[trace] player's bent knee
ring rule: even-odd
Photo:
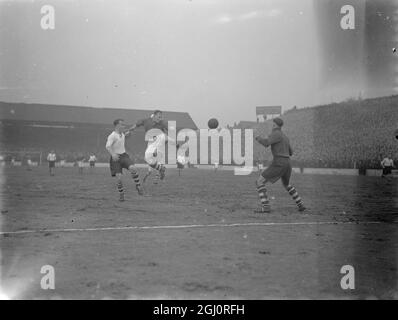
[[[157,161],[156,160],[153,156],[149,156],[147,157],[146,155],[145,159],[148,165],[152,166],[156,164]]]

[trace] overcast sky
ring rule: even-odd
[[[341,100],[351,96],[357,96],[357,89],[336,90],[321,86],[319,81],[320,55],[313,4],[312,0],[157,0],[133,1],[122,0],[102,1],[82,0],[48,1],[1,1],[0,25],[0,100],[6,101],[149,109],[159,108],[165,110],[188,112],[200,127],[211,117],[217,117],[223,125],[242,120],[255,120],[255,105],[282,105],[285,110],[295,106],[301,107]],[[42,30],[40,26],[40,7],[46,3],[55,7],[55,30]]]

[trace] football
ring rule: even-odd
[[[218,127],[219,123],[217,119],[213,118],[209,120],[208,123],[208,127],[211,129],[216,129]]]

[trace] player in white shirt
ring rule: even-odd
[[[91,154],[89,157],[89,161],[88,159],[90,166],[91,167],[95,167],[95,162],[96,164],[97,159],[95,155],[96,154]]]
[[[47,160],[49,164],[49,172],[51,176],[54,176],[55,174],[55,163],[57,158],[55,153],[54,150],[51,150],[47,157]]]
[[[96,154],[91,154],[89,157],[88,162],[89,160],[90,172],[92,172],[94,170],[95,164],[97,160],[96,156],[94,155]]]
[[[113,123],[115,127],[114,131],[108,136],[106,144],[106,148],[111,155],[110,162],[110,167],[111,175],[117,178],[117,187],[119,194],[119,201],[124,201],[124,190],[122,180],[122,172],[123,168],[129,170],[134,181],[138,192],[141,195],[143,195],[143,191],[137,171],[130,157],[126,152],[125,147],[125,137],[130,134],[130,130],[124,133],[125,129],[124,120],[122,119],[116,119]]]
[[[383,169],[382,178],[386,177],[387,175],[391,175],[392,173],[392,168],[394,167],[394,163],[392,159],[387,156],[381,161],[381,165]]]

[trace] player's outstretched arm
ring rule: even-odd
[[[131,131],[133,131],[137,128],[144,125],[144,120],[140,120],[135,123],[137,124],[135,124],[126,130],[124,133],[126,137],[130,135]]]
[[[126,137],[130,136],[131,132],[135,130],[137,128],[137,124],[135,124],[123,132],[125,136]]]
[[[268,139],[263,138],[259,136],[255,137],[255,140],[259,143],[263,145],[264,147],[268,147],[270,145],[268,141]]]

